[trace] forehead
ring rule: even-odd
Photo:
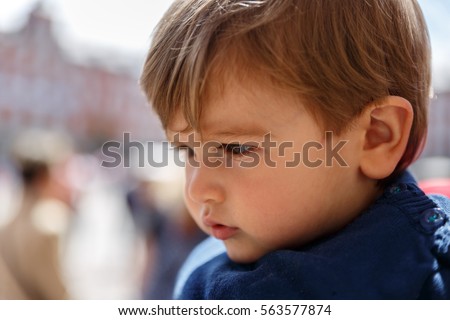
[[[291,93],[274,85],[269,79],[256,79],[244,76],[229,75],[218,80],[212,78],[208,85],[202,104],[202,110],[197,131],[201,134],[204,139],[220,138],[222,136],[238,136],[261,137],[270,132],[273,134],[278,128],[295,125],[296,120],[304,114],[305,110],[302,103],[298,97]],[[172,118],[167,128],[168,137],[178,132],[187,133],[194,132],[184,117],[180,109]]]

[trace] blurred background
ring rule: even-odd
[[[157,119],[146,102],[137,82],[154,27],[170,4],[170,0],[40,0],[0,0],[0,228],[5,230],[0,237],[0,298],[18,298],[133,299],[138,298],[169,299],[177,270],[192,247],[204,237],[190,219],[182,203],[181,194],[183,173],[173,163],[163,168],[136,168],[134,159],[129,167],[105,168],[100,165],[105,158],[100,149],[106,141],[123,141],[125,132],[130,133],[131,141],[142,141],[149,156],[163,149],[164,135]],[[426,190],[450,193],[450,58],[450,0],[432,1],[420,0],[429,26],[433,50],[433,76],[434,96],[431,103],[428,141],[420,158],[412,169]],[[149,141],[156,142],[153,146],[145,145]]]

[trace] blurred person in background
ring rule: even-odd
[[[68,297],[60,266],[60,256],[63,238],[67,230],[72,212],[72,201],[73,195],[70,187],[64,180],[64,166],[72,152],[71,144],[62,136],[55,133],[41,130],[32,130],[19,135],[12,148],[12,159],[22,182],[22,195],[17,211],[12,219],[0,229],[0,299],[64,299]]]
[[[140,291],[140,296],[144,296],[145,288],[151,277],[154,258],[156,254],[153,249],[155,249],[154,242],[157,241],[158,235],[163,227],[165,220],[164,214],[157,205],[151,182],[140,179],[137,177],[133,177],[136,183],[126,194],[126,200],[135,228],[137,239],[142,245],[137,247],[141,249],[141,266],[138,277],[141,284]]]
[[[171,154],[172,150],[165,149],[169,154],[167,166],[158,168],[146,166],[140,166],[134,161],[135,165],[131,172],[131,179],[134,180],[134,184],[127,193],[127,203],[139,237],[145,241],[141,280],[141,298],[155,300],[172,299],[176,278],[179,270],[184,261],[195,246],[203,240],[206,236],[197,226],[189,214],[182,200],[182,168],[169,161],[175,156]],[[165,147],[158,146],[144,152],[160,162],[163,157],[159,152]]]
[[[144,285],[143,296],[144,299],[172,299],[177,275],[179,270],[189,254],[197,244],[201,242],[206,236],[197,226],[192,219],[184,205],[180,205],[178,209],[172,215],[168,214],[164,216],[159,228],[156,232],[153,244],[154,258],[154,263],[152,272]]]

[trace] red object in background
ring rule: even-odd
[[[423,180],[419,182],[419,187],[427,194],[441,194],[446,196],[450,198],[450,178],[432,178],[434,179],[429,179]]]

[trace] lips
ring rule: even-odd
[[[206,217],[202,219],[205,226],[206,226],[210,229],[211,233],[212,236],[220,240],[226,240],[232,237],[237,233],[238,229],[238,228],[227,226],[216,222]]]
[[[238,230],[238,228],[230,227],[223,225],[217,224],[210,227],[212,236],[220,240],[226,240],[230,238],[236,234]]]

